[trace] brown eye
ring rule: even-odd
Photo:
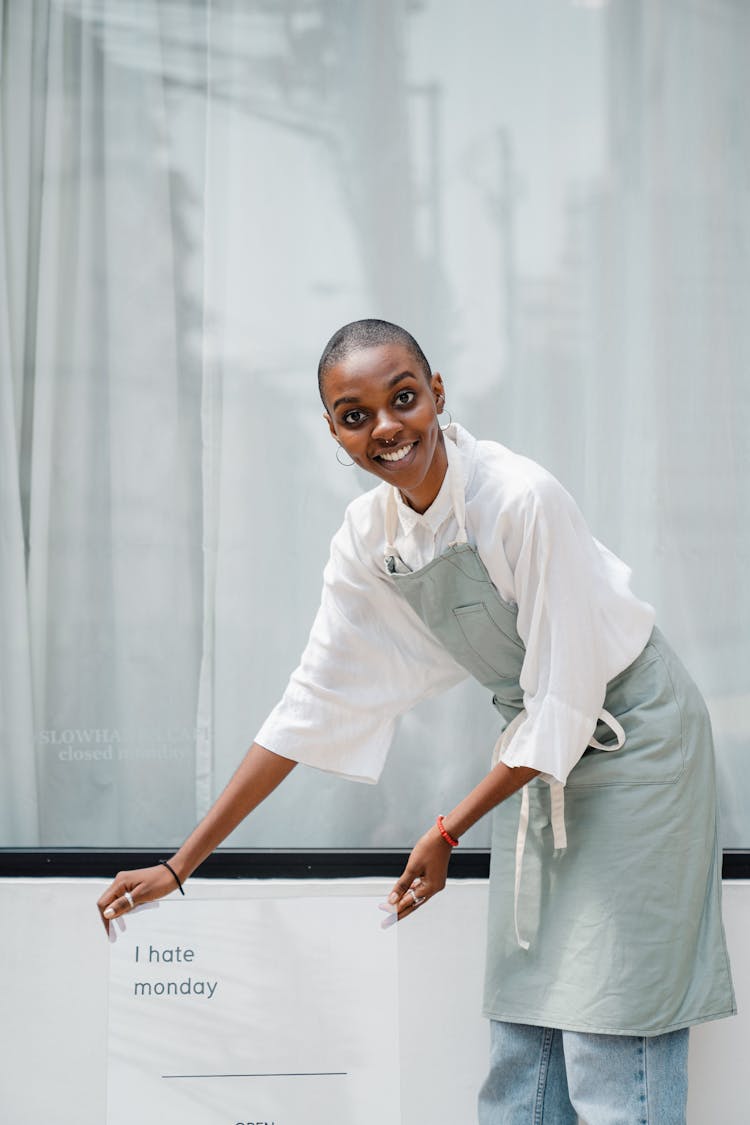
[[[354,410],[344,413],[342,420],[345,425],[354,426],[360,424],[364,417],[364,413],[359,410]]]
[[[396,396],[396,403],[403,406],[410,405],[414,400],[415,396],[415,392],[411,390],[401,390]]]

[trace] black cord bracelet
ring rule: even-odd
[[[169,870],[173,876],[181,893],[184,897],[185,893],[182,884],[178,876],[168,861],[162,859],[158,861],[158,862]]]

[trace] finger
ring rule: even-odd
[[[102,894],[97,901],[96,905],[101,910],[105,909],[118,895],[118,893],[115,889],[112,883]]]
[[[132,891],[137,882],[133,877],[132,873],[128,872],[119,872],[97,901],[97,905],[101,911],[113,903],[117,899],[123,896],[126,890]]]
[[[403,892],[398,898],[395,903],[392,902],[393,894],[389,899],[389,903],[400,913],[408,907],[412,907],[420,905],[428,897],[427,890],[427,886],[424,880],[417,877],[406,886]]]
[[[426,899],[414,902],[409,895],[408,904],[402,908],[400,904],[396,912],[393,907],[387,904],[380,908],[389,911],[388,915],[381,923],[381,928],[386,929],[395,924],[404,920],[422,906]]]
[[[378,902],[378,910],[382,910],[391,915],[397,915],[402,911],[410,907],[421,907],[423,902],[426,902],[430,895],[426,894],[424,887],[420,881],[416,881],[407,891],[405,895],[396,902]]]
[[[101,912],[105,919],[111,920],[123,914],[131,912],[136,906],[140,905],[137,896],[138,887],[132,890],[126,889],[121,891]]]
[[[126,913],[130,912],[134,909],[135,901],[131,904],[129,900],[123,896],[114,900],[107,908],[102,911],[103,917],[110,921]]]
[[[393,905],[398,904],[408,890],[420,877],[419,872],[408,864],[402,875],[394,885],[388,897],[388,902]]]
[[[427,886],[425,880],[416,877],[406,891],[394,904],[390,899],[385,903],[379,905],[379,909],[389,914],[393,917],[385,921],[391,925],[393,921],[399,919],[412,910],[424,904],[430,896],[427,892]]]
[[[399,902],[398,907],[399,913],[406,910],[411,910],[417,908],[427,901],[428,896],[424,893],[424,889],[418,885],[409,887],[406,893]]]
[[[116,901],[119,896],[118,892],[114,888],[112,884],[100,897],[96,903],[100,918],[108,937],[110,936],[109,919],[104,912]]]

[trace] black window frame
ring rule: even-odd
[[[318,880],[373,877],[396,878],[402,873],[410,853],[408,849],[323,849],[219,848],[196,869],[193,877],[213,879],[299,879]],[[112,878],[119,871],[151,866],[172,853],[170,849],[136,848],[11,848],[0,848],[0,878]],[[465,849],[456,851],[452,857],[448,874],[452,879],[486,879],[489,874],[489,849]],[[727,881],[750,879],[750,849],[724,849],[721,877]]]

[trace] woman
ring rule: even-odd
[[[319,364],[319,385],[330,433],[352,460],[383,482],[351,504],[331,547],[320,608],[299,667],[225,791],[168,865],[120,874],[98,902],[105,921],[173,890],[301,762],[362,780],[377,780],[397,717],[415,703],[471,674],[493,691],[493,703],[506,721],[489,775],[419,840],[388,900],[395,921],[409,916],[443,888],[452,848],[477,819],[494,809],[485,1007],[492,1029],[492,1069],[479,1097],[482,1125],[537,1121],[574,1125],[577,1113],[590,1125],[683,1123],[686,1103],[687,1028],[735,1011],[721,917],[712,743],[705,707],[693,684],[653,624],[653,610],[630,592],[628,568],[592,538],[568,493],[541,467],[492,442],[477,442],[456,424],[440,429],[446,390],[414,339],[395,324],[367,319],[345,326],[330,339]]]

